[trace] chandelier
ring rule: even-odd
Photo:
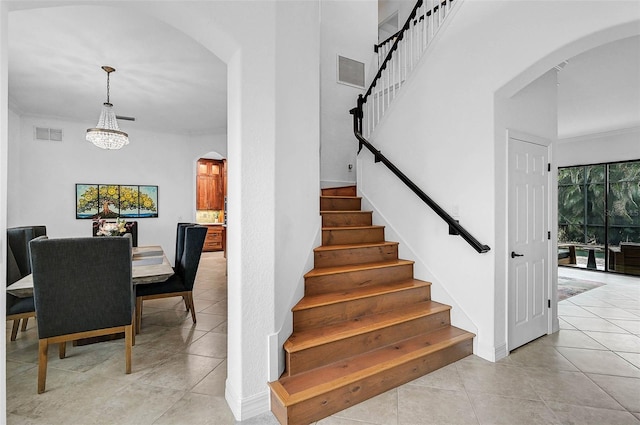
[[[129,142],[127,133],[120,131],[115,114],[113,110],[113,106],[109,101],[109,88],[110,90],[109,79],[110,73],[115,72],[115,68],[108,66],[102,66],[102,68],[107,74],[107,100],[103,105],[101,113],[96,128],[88,128],[86,134],[86,140],[92,143],[96,146],[103,149],[119,149],[128,144]]]

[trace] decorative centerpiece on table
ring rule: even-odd
[[[118,217],[115,222],[108,222],[103,219],[99,219],[94,222],[94,226],[97,226],[96,236],[121,236],[127,232],[127,226],[126,221]]]

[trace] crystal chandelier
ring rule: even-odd
[[[127,133],[120,131],[115,114],[113,110],[113,106],[109,101],[109,77],[111,72],[115,72],[115,69],[109,66],[102,66],[102,68],[107,74],[107,100],[103,105],[99,120],[96,128],[88,128],[86,134],[86,140],[92,143],[96,146],[103,149],[119,149],[128,144],[129,142]]]

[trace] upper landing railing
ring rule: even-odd
[[[490,246],[481,243],[423,191],[388,159],[368,141],[364,134],[369,135],[381,118],[409,73],[415,66],[438,29],[449,13],[453,0],[436,1],[432,0],[419,0],[402,29],[384,42],[376,46],[377,51],[383,55],[384,59],[371,85],[365,94],[358,97],[357,106],[350,111],[353,116],[354,133],[359,142],[360,151],[364,146],[373,154],[376,162],[381,162],[439,216],[449,225],[449,234],[459,235],[479,253],[490,252]]]
[[[371,134],[402,86],[441,26],[448,16],[455,0],[418,0],[403,27],[395,34],[375,47],[378,57],[379,69],[367,91],[357,102],[363,111],[363,135],[367,138]]]

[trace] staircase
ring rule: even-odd
[[[361,211],[361,199],[357,197],[355,187],[324,189],[320,201],[322,221],[322,245],[314,250],[315,268],[305,275],[305,295],[293,309],[293,333],[285,343],[286,361],[285,371],[279,380],[271,383],[271,409],[281,424],[296,425],[309,424],[410,381],[471,354],[474,335],[450,325],[450,307],[430,300],[430,283],[413,278],[413,261],[398,259],[398,243],[384,241],[384,226],[372,226],[372,212]]]

